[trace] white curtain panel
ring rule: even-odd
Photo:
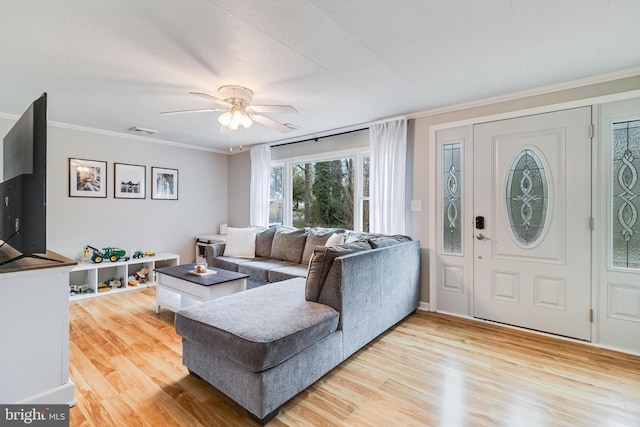
[[[271,147],[267,145],[257,145],[250,148],[251,164],[250,204],[250,224],[258,226],[267,226],[269,218],[269,203],[270,181],[271,151]]]
[[[377,124],[370,126],[370,231],[375,233],[394,234],[405,234],[405,212],[406,208],[405,197],[406,171],[407,119],[400,119]]]

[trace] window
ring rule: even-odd
[[[284,172],[284,165],[271,166],[270,187],[269,220],[269,225],[279,224],[283,224],[283,206],[284,182],[283,178]]]
[[[273,164],[271,170],[270,203],[269,220],[270,224],[280,224],[298,227],[327,227],[360,230],[368,230],[369,219],[368,214],[369,186],[368,182],[369,158],[368,153],[353,153],[330,158],[298,159],[283,163]]]
[[[612,265],[616,267],[631,269],[640,269],[640,222],[638,212],[640,208],[638,197],[640,193],[638,186],[639,181],[638,177],[640,168],[640,121],[629,121],[631,122],[614,123],[612,129],[613,134],[612,143],[613,158],[612,163],[612,187],[611,208],[612,212],[611,231],[612,235],[611,250]]]
[[[353,229],[354,193],[353,157],[334,160],[299,163],[291,165],[292,183],[292,225],[296,227],[329,227]]]
[[[442,242],[443,252],[448,253],[462,253],[462,186],[462,142],[444,144],[442,150],[442,187],[443,185],[442,195],[443,199],[442,204]]]
[[[370,228],[369,219],[369,177],[370,155],[367,153],[361,153],[360,160],[361,180],[360,178],[361,185],[359,188],[359,200],[361,224],[361,231],[368,232]]]

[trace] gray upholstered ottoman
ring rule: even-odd
[[[175,318],[176,331],[183,337],[183,360],[192,372],[208,381],[233,399],[241,402],[260,422],[266,422],[271,416],[276,414],[281,404],[280,392],[292,396],[299,392],[297,385],[299,378],[287,378],[292,374],[304,376],[313,374],[317,369],[310,369],[305,373],[303,365],[282,370],[282,377],[279,381],[281,390],[270,390],[271,396],[265,396],[258,379],[268,371],[278,372],[274,368],[319,343],[337,348],[317,363],[336,366],[340,361],[342,353],[340,344],[336,345],[339,314],[336,310],[326,305],[305,300],[305,279],[292,279],[252,289],[198,305],[178,312]],[[228,378],[220,379],[220,370],[238,373]]]

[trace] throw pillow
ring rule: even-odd
[[[344,233],[333,233],[325,243],[325,246],[331,246],[340,245],[344,243],[343,241],[344,237]]]
[[[256,242],[255,253],[256,257],[264,257],[269,258],[271,255],[272,244],[274,236],[276,231],[276,226],[263,229],[257,231],[256,238]]]
[[[305,292],[305,300],[310,301],[317,302],[322,286],[323,269],[328,269],[328,262],[325,266],[325,259],[326,247],[319,247],[314,249],[307,273]]]
[[[295,229],[279,228],[275,233],[272,244],[271,253],[271,258],[298,263],[301,261],[304,248],[307,236],[305,229]]]
[[[251,258],[255,258],[256,238],[256,230],[253,228],[233,228],[229,227],[227,231],[227,239],[223,255],[228,257]]]
[[[331,237],[335,230],[333,229],[313,228],[308,230],[308,233],[301,261],[299,262],[302,264],[308,265],[313,253],[315,246],[325,246],[328,239]]]
[[[320,296],[327,277],[335,259],[339,257],[366,250],[370,250],[371,246],[366,242],[363,241],[347,244],[329,247],[316,247],[310,262],[306,280],[305,295],[305,300],[317,302]]]

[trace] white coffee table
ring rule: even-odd
[[[190,306],[245,290],[247,281],[248,275],[216,268],[209,268],[217,273],[199,276],[188,272],[194,270],[196,264],[186,264],[155,269],[156,275],[156,313],[159,313],[160,307],[164,307],[174,312]]]

